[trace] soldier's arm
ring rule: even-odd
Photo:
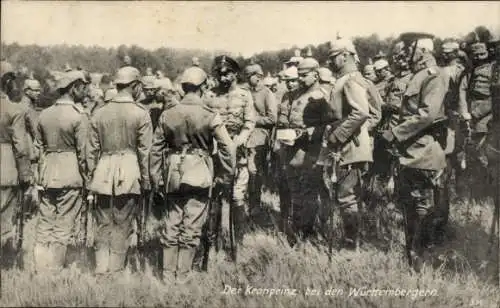
[[[151,147],[152,143],[153,131],[151,119],[147,111],[143,109],[143,114],[140,120],[139,125],[137,129],[137,153],[139,165],[141,176],[141,185],[143,189],[150,189],[149,168],[149,154]]]
[[[156,187],[160,185],[162,174],[163,154],[168,147],[165,136],[164,128],[165,118],[165,112],[160,117],[160,119],[157,128],[155,129],[152,143],[151,150],[149,156],[149,160],[150,176],[152,184]]]
[[[222,120],[218,114],[215,115],[211,122],[211,127],[213,131],[214,137],[217,144],[217,153],[218,159],[220,164],[213,164],[220,167],[217,171],[223,173],[221,178],[233,176],[234,174],[236,163],[236,148],[228,133],[226,128],[223,124]]]
[[[269,128],[273,127],[276,123],[277,119],[278,108],[275,96],[274,95],[271,91],[266,89],[265,94],[265,115],[263,116],[257,115],[256,124],[257,127],[262,127]]]
[[[471,119],[471,115],[469,111],[467,100],[468,82],[468,76],[464,73],[460,80],[459,89],[459,93],[458,110],[457,110],[460,116],[465,120],[469,120]]]
[[[381,120],[382,118],[382,108],[383,102],[382,97],[381,97],[379,92],[378,92],[373,84],[368,84],[368,89],[370,97],[369,104],[369,112],[370,116],[368,120],[366,121],[370,124],[368,124],[368,131],[373,131]]]
[[[442,107],[447,90],[446,82],[445,79],[438,76],[432,76],[425,82],[423,84],[421,91],[421,101],[417,113],[405,118],[403,122],[397,126],[393,128],[392,132],[395,138],[400,142],[408,140],[433,124],[433,123],[437,118]]]
[[[244,124],[242,129],[238,136],[239,139],[241,140],[242,144],[246,144],[251,133],[255,127],[256,115],[254,104],[251,94],[248,91],[245,96],[245,99],[246,103],[244,107]]]
[[[277,127],[281,127],[280,128],[289,126],[288,125],[288,119],[289,107],[287,99],[288,94],[284,94],[286,95],[283,95],[281,103],[278,106],[278,112]]]
[[[97,164],[101,150],[101,147],[98,130],[98,125],[97,121],[94,116],[90,121],[88,128],[88,133],[86,149],[86,157],[88,172],[88,178],[92,178],[94,172]]]
[[[76,152],[79,168],[80,173],[86,184],[88,181],[88,171],[86,159],[86,149],[87,143],[88,129],[89,121],[87,115],[81,112],[79,121],[76,123],[75,128]]]
[[[334,138],[330,138],[330,140],[335,139],[343,143],[353,136],[370,116],[369,113],[361,109],[359,102],[366,106],[370,104],[367,101],[365,89],[354,81],[348,80],[345,84],[343,88],[347,104],[349,105],[351,110],[346,119],[341,122],[332,132]],[[332,105],[334,109],[335,119],[342,119],[342,108],[339,102],[333,102]]]
[[[18,173],[19,181],[22,183],[30,183],[32,180],[32,173],[30,161],[30,139],[27,131],[26,130],[25,116],[23,110],[19,109],[13,114],[11,125],[12,133],[11,135],[13,152],[15,156]]]

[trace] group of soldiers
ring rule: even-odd
[[[166,282],[192,282],[194,268],[205,270],[210,256],[222,250],[234,262],[245,235],[259,223],[257,218],[263,207],[261,199],[263,187],[276,187],[280,201],[280,222],[277,228],[285,234],[291,246],[320,236],[328,240],[330,254],[334,233],[342,233],[341,248],[355,251],[359,248],[362,212],[376,213],[376,207],[394,206],[403,216],[408,262],[418,272],[425,262],[424,250],[442,240],[449,214],[450,198],[464,170],[473,170],[483,178],[493,179],[498,192],[499,122],[499,61],[493,61],[485,42],[474,42],[469,46],[472,65],[469,71],[461,60],[459,43],[451,40],[443,44],[445,67],[439,67],[434,56],[433,36],[425,33],[403,33],[395,45],[390,62],[382,56],[360,72],[357,51],[351,40],[338,38],[331,42],[327,67],[321,67],[311,54],[292,57],[276,78],[265,76],[262,67],[253,61],[242,69],[234,59],[225,55],[215,57],[210,77],[196,61],[182,73],[177,86],[161,74],[141,73],[126,60],[113,77],[113,86],[104,89],[92,84],[88,73],[81,69],[67,70],[56,81],[57,98],[50,107],[40,111],[36,104],[41,88],[37,80],[30,78],[23,83],[24,96],[19,104],[8,99],[15,88],[15,70],[9,62],[1,61],[1,201],[2,263],[9,263],[20,250],[27,203],[34,204],[36,224],[33,251],[34,271],[58,270],[65,265],[67,250],[79,232],[87,233],[87,215],[94,215],[95,274],[102,275],[123,271],[135,235],[142,244],[152,206],[164,208],[156,232],[161,248],[161,277]],[[336,230],[331,221],[335,209],[341,214],[342,230]]]

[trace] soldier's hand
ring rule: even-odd
[[[394,136],[391,130],[386,130],[382,132],[381,137],[388,143],[393,143],[394,139]]]

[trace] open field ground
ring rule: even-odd
[[[186,307],[401,307],[480,307],[495,308],[500,306],[500,289],[495,284],[495,274],[497,270],[496,251],[488,254],[489,231],[493,209],[492,204],[476,204],[468,206],[461,204],[453,206],[449,238],[445,245],[434,249],[430,255],[435,266],[426,268],[420,275],[410,272],[403,257],[401,242],[396,239],[385,249],[365,244],[358,254],[341,250],[336,252],[333,260],[329,262],[326,254],[310,243],[303,243],[295,248],[290,248],[283,237],[263,231],[248,236],[241,248],[238,267],[226,261],[221,253],[211,261],[208,273],[201,274],[189,285],[163,285],[148,267],[144,275],[127,271],[119,276],[99,279],[73,265],[56,275],[43,277],[31,275],[29,271],[8,270],[2,272],[0,306],[57,306]],[[25,259],[28,265],[31,257],[28,250]],[[30,245],[29,233],[25,247]]]

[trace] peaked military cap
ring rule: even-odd
[[[140,74],[139,70],[134,67],[130,66],[126,66],[121,68],[120,68],[117,72],[115,76],[114,83],[117,84],[128,84],[134,81],[140,81]]]
[[[57,82],[56,87],[56,89],[62,89],[66,88],[74,82],[78,80],[80,80],[85,83],[89,83],[89,81],[85,75],[84,71],[74,70],[73,71],[65,72],[62,76]]]
[[[207,79],[208,77],[204,70],[196,66],[192,66],[194,67],[187,68],[183,73],[181,79],[181,84],[191,84],[195,86],[199,86],[204,83]]]
[[[373,66],[375,70],[380,70],[384,68],[389,66],[389,62],[384,59],[380,59],[374,62]]]
[[[220,55],[220,56],[215,57],[214,62],[212,69],[214,72],[218,72],[223,73],[229,71],[231,71],[237,73],[241,70],[238,64],[235,60],[228,56],[224,55]]]
[[[293,66],[292,66],[283,71],[283,79],[287,80],[291,80],[298,79],[298,71],[297,67]]]
[[[300,62],[297,67],[299,73],[313,71],[315,71],[319,69],[319,65],[318,61],[313,58],[306,58]]]
[[[157,88],[156,83],[155,85],[156,77],[152,75],[147,75],[143,77],[142,77],[141,81],[142,81],[144,90],[145,89],[153,89]]]

